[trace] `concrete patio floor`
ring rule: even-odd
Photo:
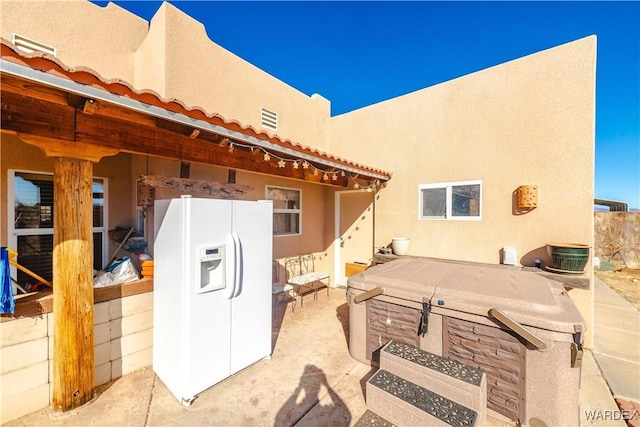
[[[304,308],[298,303],[293,313],[290,304],[278,304],[273,327],[273,354],[271,360],[262,360],[204,392],[188,408],[181,405],[149,368],[130,374],[99,388],[96,398],[79,409],[61,415],[45,409],[5,424],[9,426],[47,426],[54,425],[77,426],[97,425],[158,426],[184,425],[237,426],[349,426],[354,424],[366,410],[364,391],[366,381],[373,372],[370,367],[354,360],[348,353],[348,309],[344,289],[331,289],[329,296],[321,290],[315,303],[311,296],[306,296]],[[613,411],[617,409],[609,388],[591,354],[588,350],[584,357],[580,395],[581,409],[581,425],[607,426],[616,425],[625,426],[624,422],[607,419],[586,420],[585,411]],[[491,426],[509,426],[513,423],[494,413],[487,422]]]

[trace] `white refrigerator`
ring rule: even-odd
[[[193,198],[183,195],[180,199],[156,200],[154,214],[155,235],[154,250],[154,322],[153,369],[166,386],[181,403],[188,406],[198,394],[253,363],[271,355],[271,324],[272,224],[272,203],[268,201],[237,201]]]

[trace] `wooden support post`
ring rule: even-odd
[[[93,269],[92,202],[92,165],[91,161],[56,157],[54,164],[54,240],[53,263],[54,316],[53,390],[52,405],[54,411],[67,411],[80,406],[93,398],[94,378]]]

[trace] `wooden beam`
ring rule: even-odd
[[[87,160],[94,162],[98,162],[103,157],[112,156],[118,154],[120,150],[113,148],[79,142],[73,142],[42,137],[28,134],[18,133],[18,137],[22,139],[25,143],[36,146],[42,150],[47,157],[52,157],[71,158]]]
[[[79,112],[95,114],[110,117],[118,118],[127,121],[148,126],[155,126],[157,120],[153,117],[130,109],[125,109],[119,106],[103,101],[97,100],[93,100],[91,108],[87,111],[85,111],[85,106],[89,99],[85,97],[73,94],[69,94],[69,105],[75,107]]]
[[[68,93],[62,90],[47,86],[6,74],[2,74],[2,84],[3,100],[4,98],[5,92],[16,94],[20,96],[28,97],[61,105],[68,105]]]
[[[75,136],[75,109],[72,107],[24,96],[4,90],[4,80],[1,95],[1,117],[2,127],[8,130],[56,139],[73,140]]]
[[[95,161],[104,156],[113,155],[120,151],[136,154],[164,157],[189,162],[197,162],[286,178],[301,180],[332,186],[346,187],[349,180],[339,175],[337,180],[323,178],[323,174],[314,175],[311,169],[293,168],[289,162],[284,168],[279,167],[275,154],[268,162],[262,156],[253,155],[249,149],[235,146],[233,152],[228,151],[230,142],[224,146],[218,142],[222,140],[218,135],[201,132],[197,138],[189,138],[194,129],[184,126],[174,126],[158,120],[165,127],[179,130],[180,133],[153,125],[149,121],[139,120],[137,115],[118,114],[118,118],[102,115],[114,109],[104,109],[101,103],[93,114],[85,114],[74,107],[26,97],[2,90],[2,127],[7,131],[20,133],[22,137],[46,150],[47,155],[89,159]],[[78,99],[72,100],[73,105],[79,104]],[[73,142],[65,145],[64,141]]]
[[[293,169],[290,164],[285,168],[280,168],[275,157],[266,162],[262,156],[254,156],[249,150],[238,147],[230,152],[228,146],[224,147],[218,144],[208,142],[200,138],[192,139],[187,136],[156,127],[150,127],[133,124],[122,120],[94,115],[78,115],[76,141],[92,145],[100,145],[118,149],[124,152],[157,156],[178,159],[187,162],[197,162],[265,174],[336,186],[347,186],[347,178],[339,176],[335,182],[331,179],[323,180],[322,172],[315,176],[310,170],[298,169]]]
[[[188,179],[164,176],[146,175],[140,177],[139,182],[154,188],[171,188],[186,193],[198,193],[207,194],[225,199],[239,199],[250,192],[253,188],[247,185],[240,185],[232,183],[219,183],[206,180]]]
[[[63,106],[67,106],[79,111],[83,111],[85,103],[89,98],[72,93],[68,93],[64,91],[13,76],[2,74],[2,100],[4,101],[7,94],[11,94],[16,95]],[[155,126],[156,122],[156,118],[152,116],[103,101],[94,100],[93,105],[93,113],[111,117],[115,117],[132,122],[149,126]]]
[[[93,398],[94,380],[94,337],[93,290],[92,179],[92,163],[86,160],[64,159],[56,158],[54,162],[54,233],[53,267],[54,313],[53,388],[52,405],[54,411],[66,411],[79,407]]]

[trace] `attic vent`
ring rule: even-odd
[[[32,53],[37,52],[48,54],[56,57],[56,48],[46,45],[42,43],[18,34],[12,32],[12,43],[22,50],[28,53]]]
[[[263,127],[273,130],[277,130],[278,118],[278,113],[262,108],[261,111],[261,123]]]

